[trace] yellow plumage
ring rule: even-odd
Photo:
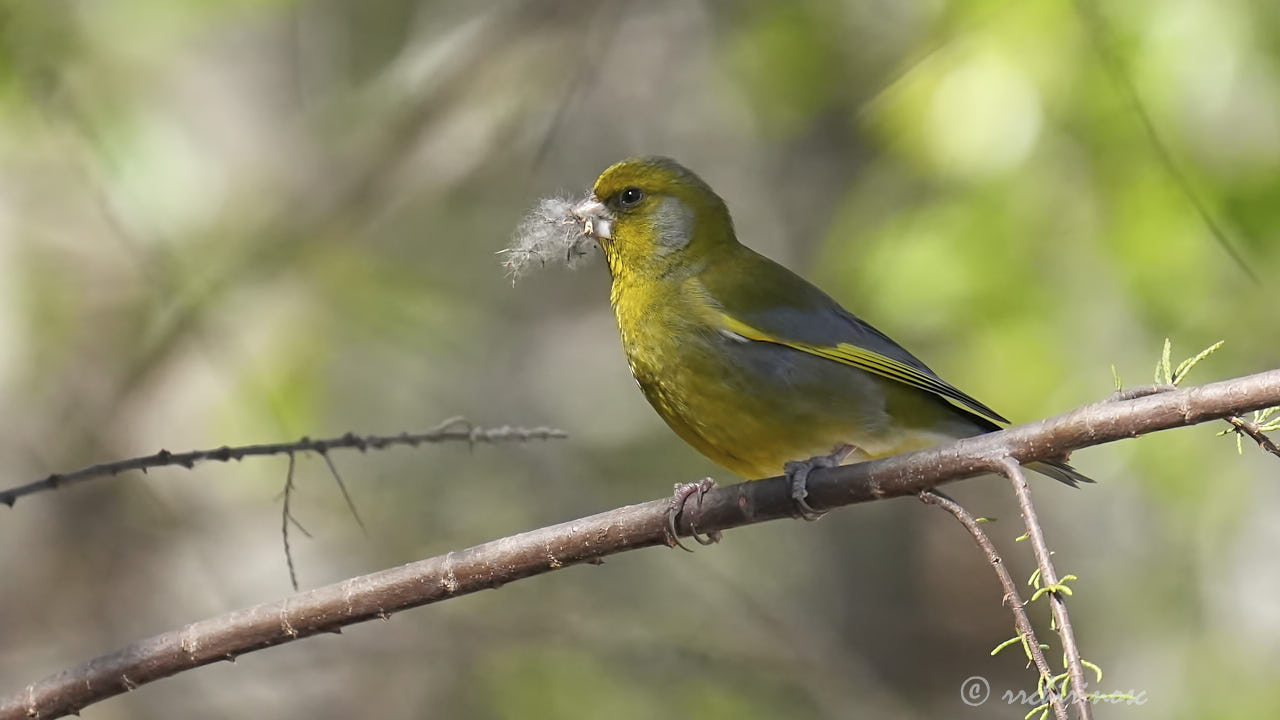
[[[942,380],[917,358],[795,274],[738,243],[726,204],[698,176],[664,157],[628,160],[608,168],[596,182],[593,198],[574,210],[590,224],[604,252],[612,279],[611,298],[631,372],[654,408],[679,436],[716,462],[750,479],[780,474],[787,462],[825,455],[842,446],[854,446],[849,460],[886,456],[994,430],[1005,420],[985,405]],[[1035,468],[1069,484],[1088,480],[1064,464],[1048,463]]]

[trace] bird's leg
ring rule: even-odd
[[[666,517],[667,521],[666,533],[668,546],[681,548],[691,552],[691,550],[680,542],[677,533],[677,519],[683,511],[685,503],[692,496],[697,495],[697,508],[701,510],[703,498],[716,484],[712,478],[707,477],[696,483],[676,484],[674,488],[674,493],[669,503]],[[717,530],[713,530],[704,537],[700,536],[692,521],[690,525],[692,539],[702,545],[709,545],[719,541],[722,534]]]
[[[799,516],[809,521],[816,520],[826,513],[815,511],[807,502],[807,477],[814,468],[828,468],[838,466],[857,447],[847,444],[836,447],[829,455],[819,455],[803,461],[790,461],[784,464],[784,472],[790,483],[790,491],[794,506]]]

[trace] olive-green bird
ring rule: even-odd
[[[812,512],[804,502],[804,477],[812,466],[883,457],[997,430],[1004,417],[943,380],[917,358],[804,279],[738,242],[726,203],[697,175],[669,158],[649,157],[625,160],[605,170],[594,185],[593,196],[572,210],[602,247],[612,279],[611,300],[632,374],[650,403],[678,435],[709,458],[748,479],[768,478],[784,471],[793,476],[793,495],[803,515]],[[1065,483],[1093,482],[1064,463],[1042,462],[1030,467]]]

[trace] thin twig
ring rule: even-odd
[[[178,630],[149,638],[32,683],[0,701],[0,720],[57,717],[181,671],[374,618],[387,618],[393,612],[440,601],[634,549],[666,544],[669,497],[499,539],[463,550],[350,579],[293,596],[194,623]],[[834,468],[816,468],[808,478],[808,503],[817,510],[908,495],[917,495],[940,484],[991,472],[994,458],[1013,458],[1023,462],[1062,457],[1070,451],[1171,428],[1211,421],[1280,404],[1280,369],[1128,401],[1094,403],[1057,417],[959,441],[946,446]],[[711,489],[699,507],[688,508],[679,516],[678,533],[687,537],[695,526],[702,531],[719,530],[794,516],[791,482],[783,476]]]
[[[1005,475],[1012,483],[1037,563],[1042,581],[1049,590],[1046,594],[1049,600],[1055,626],[1062,644],[1070,681],[1070,697],[1080,720],[1092,720],[1092,707],[1088,696],[1083,663],[1066,607],[1064,594],[1056,589],[1061,585],[1031,497],[1029,486],[1021,465],[1017,460],[1007,456],[993,462],[992,469]]]
[[[466,441],[473,445],[477,443],[525,442],[533,440],[558,439],[568,437],[564,431],[547,427],[530,428],[506,426],[491,428],[476,427],[462,418],[451,418],[424,432],[382,436],[374,435],[358,436],[350,432],[338,437],[315,440],[305,437],[295,442],[228,447],[175,453],[165,450],[149,455],[94,465],[67,473],[52,474],[42,479],[0,492],[0,503],[12,507],[20,497],[101,477],[114,476],[130,470],[146,471],[160,467],[179,466],[189,469],[199,462],[241,460],[246,457],[312,452],[323,455],[334,449],[380,450],[396,446],[416,447],[421,444],[451,441]]]
[[[1124,93],[1140,123],[1162,167],[1191,205],[1217,243],[1239,269],[1256,284],[1260,283],[1260,279],[1228,237],[1193,187],[1189,179],[1175,160],[1171,151],[1159,133],[1128,71],[1124,68],[1122,60],[1106,35],[1105,23],[1094,0],[1075,0],[1080,16],[1106,70]]]
[[[368,537],[368,532],[366,527],[358,512],[353,500],[347,489],[346,485],[327,451],[319,453],[321,457],[324,460],[344,499],[351,514],[364,535]]]
[[[1280,457],[1280,448],[1253,422],[1232,414],[1224,419],[1231,425],[1237,433],[1243,434],[1254,440],[1264,451]]]
[[[987,9],[984,13],[959,27],[953,29],[944,37],[932,39],[932,43],[925,46],[923,50],[912,53],[907,59],[886,75],[876,87],[861,100],[854,115],[855,119],[861,120],[886,99],[907,78],[954,44],[957,38],[967,38],[977,35],[996,20],[998,15],[1015,6],[1014,0],[1006,0]]]
[[[599,73],[601,65],[593,60],[604,55],[612,43],[624,13],[628,5],[620,2],[612,3],[597,3],[595,18],[587,25],[585,35],[592,45],[583,45],[583,49],[575,64],[576,68],[564,90],[560,102],[555,103],[553,115],[533,156],[531,167],[535,172],[542,166],[583,87]]]
[[[290,522],[296,526],[310,539],[310,534],[293,515],[290,509],[290,499],[294,488],[295,452],[287,454],[289,459],[286,481],[283,493],[282,528],[282,541],[292,587],[295,592],[299,590],[294,562],[289,541],[288,530]],[[364,535],[368,536],[367,528],[363,522],[341,476],[327,451],[320,453],[337,485],[351,514]]]
[[[1037,686],[1043,686],[1045,698],[1059,720],[1067,720],[1067,712],[1060,696],[1051,681],[1053,673],[1044,654],[1031,621],[1025,609],[1026,605],[1021,596],[1014,581],[994,545],[976,518],[950,497],[936,490],[929,490],[920,494],[921,502],[938,506],[949,512],[959,520],[983,551],[996,574],[1004,591],[1003,602],[1009,606],[1014,618],[1017,631],[1021,637],[1025,648],[1040,674],[1041,682]]]
[[[295,454],[289,452],[285,486],[283,491],[282,514],[282,526],[281,531],[285,557],[289,573],[291,584],[295,592],[299,589],[295,568],[289,541],[289,526],[291,521],[297,524],[291,513],[290,506],[290,500],[293,488],[293,481],[295,466]],[[303,533],[309,537],[309,533],[303,529]],[[299,523],[298,528],[303,528]]]

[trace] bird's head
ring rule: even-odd
[[[587,232],[595,236],[604,251],[614,282],[633,276],[655,277],[668,275],[675,268],[696,267],[718,248],[731,246],[737,243],[726,204],[702,179],[673,160],[661,157],[645,157],[625,160],[606,169],[597,180],[591,197],[574,208],[572,213],[585,223]]]

